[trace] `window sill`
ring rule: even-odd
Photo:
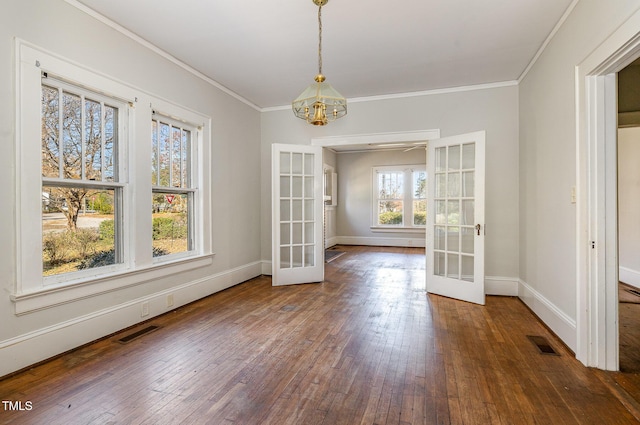
[[[99,295],[133,286],[156,279],[211,265],[215,254],[209,254],[155,264],[134,270],[129,269],[108,274],[96,279],[80,281],[68,284],[44,287],[34,291],[10,295],[14,303],[16,315],[21,315],[61,305],[81,299]]]
[[[409,233],[424,234],[426,230],[426,227],[395,227],[387,226],[389,227],[383,226],[370,226],[370,230],[373,232],[388,233]]]

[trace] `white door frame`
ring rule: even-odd
[[[640,11],[638,11],[595,50],[576,68],[576,119],[577,189],[578,205],[576,221],[576,277],[577,281],[576,358],[586,365],[608,370],[618,370],[618,309],[617,286],[618,279],[617,204],[617,73],[640,55]]]

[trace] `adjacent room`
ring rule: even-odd
[[[7,0],[0,21],[0,179],[6,186],[0,231],[4,236],[0,262],[0,423],[234,423],[238,424],[633,423],[640,421],[640,263],[638,148],[640,141],[640,1],[539,0],[474,2],[408,1],[399,3],[314,0],[267,2],[44,0]]]

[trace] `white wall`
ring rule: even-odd
[[[520,166],[520,247],[521,297],[572,349],[576,349],[576,207],[571,201],[571,189],[576,183],[576,141],[575,68],[640,7],[637,1],[612,0],[606,2],[598,0],[581,0],[557,32],[535,64],[519,84]]]
[[[163,295],[168,291],[175,292],[175,306],[201,297],[259,274],[261,257],[260,240],[260,112],[221,91],[210,84],[61,0],[4,0],[0,17],[0,146],[0,180],[4,188],[3,201],[4,208],[0,209],[0,232],[2,238],[0,260],[0,376],[140,321],[140,301],[150,301],[151,316],[168,311]],[[211,157],[203,159],[205,166],[211,168],[212,230],[213,250],[216,254],[212,265],[177,275],[170,275],[104,294],[19,316],[15,315],[10,295],[14,291],[16,275],[16,216],[21,212],[16,210],[16,185],[15,116],[14,36],[22,39],[84,66],[212,118]]]
[[[310,144],[311,138],[320,137],[440,129],[441,137],[481,130],[487,130],[486,152],[487,162],[486,185],[487,189],[486,200],[486,272],[487,276],[502,277],[517,280],[518,275],[518,89],[514,84],[505,86],[393,99],[353,102],[348,105],[349,111],[347,116],[324,127],[314,127],[294,117],[290,109],[265,112],[261,116],[262,152],[262,256],[265,260],[271,259],[271,192],[270,169],[271,145],[275,143]]]
[[[620,128],[618,134],[618,194],[619,256],[620,280],[624,282],[640,288],[640,169],[638,165],[640,161],[640,127]]]
[[[426,236],[424,229],[416,230],[410,233],[372,231],[372,168],[376,166],[395,165],[416,165],[426,167],[426,154],[424,149],[416,149],[406,152],[400,150],[342,153],[338,153],[339,188],[338,192],[337,227],[337,237],[344,243],[368,245],[415,246],[424,246]]]

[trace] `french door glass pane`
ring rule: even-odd
[[[445,276],[445,253],[436,251],[435,253],[434,251],[434,275],[439,276]]]
[[[291,250],[289,245],[280,248],[280,268],[290,268],[291,266],[291,257],[290,250]]]
[[[313,176],[314,174],[314,154],[304,154],[304,174],[307,176]]]
[[[467,171],[462,173],[462,197],[474,197],[474,192],[475,181],[474,171]]]
[[[459,279],[459,255],[457,254],[447,253],[447,277],[455,279]]]
[[[462,156],[462,169],[475,169],[475,143],[471,143],[463,145]]]
[[[280,232],[281,244],[286,245],[292,244],[291,243],[291,232],[290,228],[291,224],[289,223],[281,223],[280,226]]]
[[[315,182],[314,171],[314,154],[280,152],[280,268],[293,268],[310,267],[315,265],[315,236],[314,191]]]
[[[474,224],[475,214],[474,188],[475,182],[475,143],[435,148],[435,177],[433,246],[434,250],[434,274],[438,276],[445,276],[454,279],[473,281],[474,252],[475,232]]]
[[[303,154],[301,153],[293,153],[292,156],[292,161],[291,170],[292,174],[297,175],[303,174]]]
[[[446,195],[446,174],[443,173],[439,173],[435,175],[435,197],[438,198],[445,197]]]
[[[291,201],[287,199],[284,199],[280,201],[280,221],[285,222],[286,222],[290,221],[291,215],[290,207],[290,203]]]
[[[305,264],[303,264],[307,267],[314,267],[315,265],[315,246],[313,245],[306,245],[304,255],[305,253]]]
[[[299,199],[293,199],[292,202],[292,216],[291,216],[293,221],[301,221],[303,216],[303,201]]]
[[[446,170],[446,147],[435,148],[435,172],[442,172]]]
[[[292,223],[292,243],[295,244],[299,244],[303,243],[303,240],[302,223]]]
[[[291,154],[288,152],[280,152],[280,174],[282,174],[286,175],[291,174]]]
[[[474,206],[475,202],[474,200],[462,200],[462,208],[460,224],[465,225],[474,225],[475,210]]]
[[[296,268],[303,267],[303,246],[298,246],[294,245],[293,247],[292,245],[292,267]]]
[[[304,243],[311,244],[315,243],[314,237],[314,233],[315,225],[312,221],[311,223],[305,223]]]
[[[291,196],[295,198],[301,198],[303,195],[303,178],[299,176],[293,176],[292,179],[292,189]]]
[[[448,150],[448,170],[451,171],[460,170],[460,145],[450,146]]]
[[[448,173],[447,197],[451,198],[460,196],[460,173],[456,172]]]
[[[461,275],[461,279],[467,281],[473,282],[474,278],[474,256],[461,255],[461,268],[462,266]]]
[[[281,197],[284,198],[289,198],[291,195],[291,177],[289,176],[281,176],[280,179],[280,185]]]
[[[475,229],[471,227],[462,227],[461,230],[461,252],[469,254],[474,254],[474,241]]]

